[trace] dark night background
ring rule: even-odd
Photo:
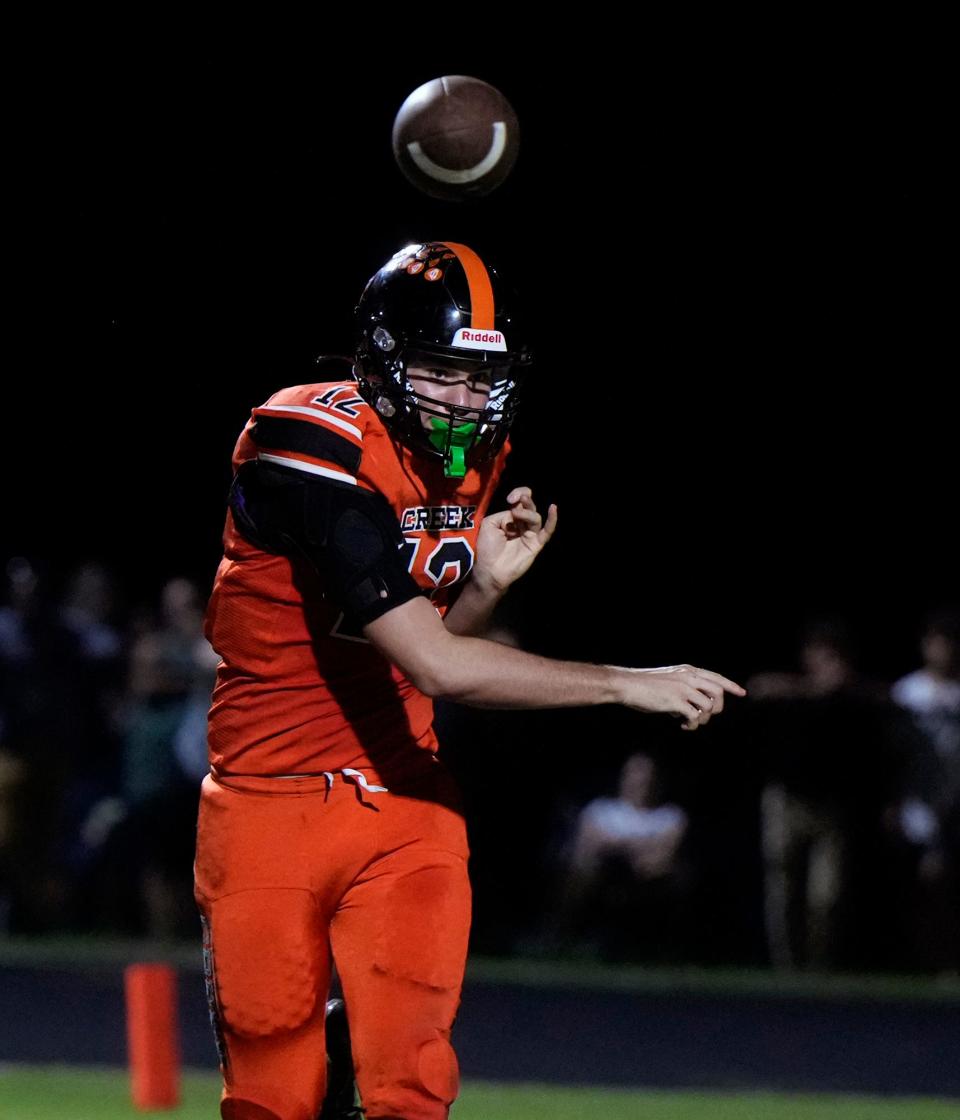
[[[449,237],[474,245],[507,271],[532,306],[538,355],[516,431],[512,477],[560,506],[560,531],[536,572],[516,591],[523,629],[556,652],[639,663],[685,660],[714,664],[734,675],[790,659],[799,619],[822,608],[847,612],[862,627],[875,670],[889,675],[910,664],[917,613],[955,591],[955,565],[947,545],[956,516],[955,413],[948,408],[941,321],[946,307],[939,143],[914,71],[884,63],[872,75],[853,57],[683,54],[674,49],[639,78],[620,65],[494,62],[453,49],[422,61],[372,65],[368,59],[263,64],[194,46],[193,52],[102,54],[46,91],[18,173],[26,197],[14,234],[25,246],[12,323],[27,339],[25,363],[12,377],[5,552],[30,554],[56,575],[83,557],[111,562],[135,598],[177,571],[209,584],[216,564],[231,446],[251,407],[280,386],[310,379],[315,355],[350,347],[352,309],[367,276],[408,239]],[[392,115],[413,87],[442,72],[474,74],[499,86],[518,110],[522,153],[509,182],[487,199],[460,205],[429,200],[409,186],[392,163]]]
[[[893,54],[874,55],[851,39],[838,51],[687,48],[676,38],[625,60],[551,50],[402,52],[376,64],[361,51],[289,61],[194,44],[171,52],[106,51],[36,90],[41,125],[29,124],[15,182],[24,192],[14,231],[24,262],[14,298],[14,325],[27,344],[9,375],[4,553],[30,555],[56,582],[80,560],[103,559],[117,574],[130,601],[152,598],[166,576],[186,573],[208,588],[217,564],[231,449],[250,408],[281,386],[311,380],[315,355],[350,348],[352,310],[367,277],[408,240],[463,240],[499,264],[531,305],[538,359],[527,388],[508,482],[531,484],[540,503],[559,502],[560,529],[506,612],[527,647],[557,656],[645,665],[690,661],[743,680],[760,669],[792,666],[801,623],[820,612],[841,613],[857,628],[867,670],[888,680],[916,665],[916,632],[923,611],[956,596],[956,425],[943,346],[946,297],[940,139],[930,117],[931,81]],[[486,199],[460,205],[420,196],[396,170],[389,141],[393,115],[410,90],[441,73],[470,73],[500,87],[520,116],[521,156],[508,183]],[[633,715],[516,716],[491,766],[563,774],[582,799],[601,788],[642,731]],[[671,724],[662,733],[694,776],[747,766],[733,752],[709,763],[720,729],[708,727],[694,745]]]

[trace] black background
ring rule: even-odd
[[[367,277],[408,239],[448,238],[469,243],[498,263],[531,303],[538,357],[518,424],[510,482],[531,484],[540,503],[559,502],[560,528],[546,555],[515,593],[511,618],[527,645],[557,655],[645,664],[681,661],[708,664],[734,676],[791,661],[802,620],[821,611],[843,612],[860,631],[868,669],[889,677],[913,665],[919,614],[957,591],[952,539],[957,511],[951,361],[943,354],[947,253],[934,70],[907,38],[869,42],[854,29],[753,30],[753,38],[653,34],[635,48],[607,29],[603,53],[568,26],[563,39],[492,50],[482,36],[464,36],[468,48],[387,44],[375,61],[366,39],[284,37],[258,44],[251,24],[241,49],[214,32],[165,34],[107,25],[84,29],[83,51],[70,51],[69,30],[15,105],[13,339],[8,375],[5,554],[29,554],[57,580],[79,560],[100,557],[115,569],[130,599],[151,597],[165,576],[184,572],[209,587],[216,566],[231,448],[250,408],[280,386],[309,380],[315,355],[350,347],[352,309]],[[392,115],[415,85],[443,73],[470,73],[497,85],[517,109],[522,131],[520,159],[507,183],[487,199],[461,204],[432,201],[407,184],[392,161]]]

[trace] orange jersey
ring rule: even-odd
[[[224,531],[224,550],[207,613],[206,635],[221,658],[209,719],[210,760],[216,773],[257,776],[312,774],[352,767],[381,777],[412,772],[436,751],[432,702],[374,648],[326,594],[320,575],[296,579],[290,558],[260,550],[239,533],[229,510]],[[295,386],[281,390],[253,412],[235,448],[233,467],[256,458],[338,485],[354,485],[384,496],[400,522],[410,574],[443,614],[449,604],[450,588],[469,577],[480,524],[501,473],[509,448],[462,479],[446,479],[440,459],[413,452],[391,438],[378,415],[359,395],[354,381]]]

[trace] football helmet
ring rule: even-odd
[[[356,309],[357,341],[355,372],[363,395],[397,437],[408,445],[442,459],[447,477],[463,477],[468,466],[492,456],[503,444],[515,415],[523,371],[531,359],[522,323],[516,318],[515,299],[495,270],[465,245],[452,242],[430,242],[409,245],[399,251],[369,280]],[[492,382],[485,406],[477,408],[449,404],[414,390],[407,376],[407,368],[425,366],[432,359],[439,365],[449,364],[470,374],[489,371]],[[430,431],[425,428],[420,415],[429,417]]]

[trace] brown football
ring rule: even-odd
[[[393,129],[393,150],[400,169],[417,188],[434,197],[450,200],[461,200],[485,195],[503,182],[516,160],[519,143],[519,129],[515,111],[498,89],[476,78],[451,75],[431,80],[414,90],[402,104],[396,116]]]

